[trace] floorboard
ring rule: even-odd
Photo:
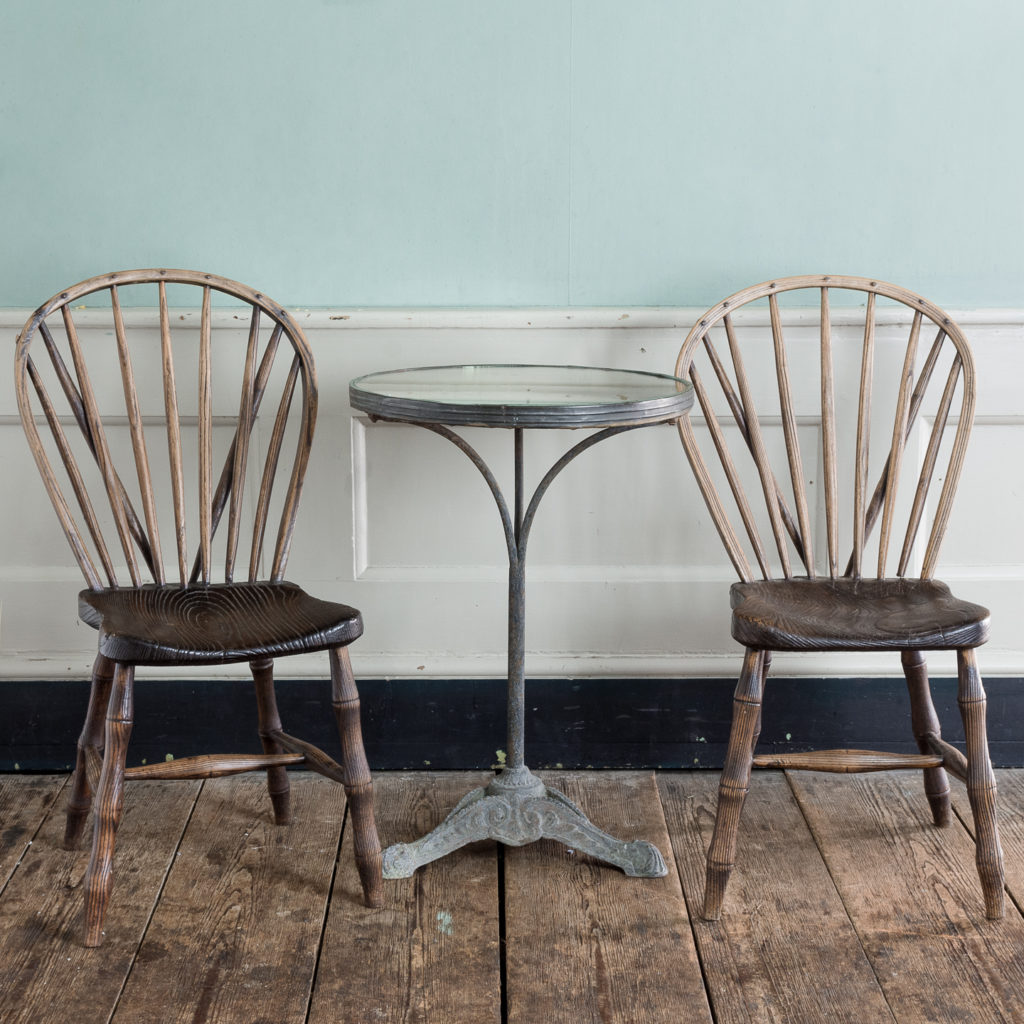
[[[0,893],[5,886],[67,782],[67,776],[14,776],[0,776],[0,867]]]
[[[704,867],[718,793],[716,773],[544,772],[601,827],[622,838],[646,838],[661,848],[671,872],[663,879],[634,879],[551,841],[514,849],[478,842],[420,870],[410,879],[386,882],[383,908],[363,907],[342,788],[308,773],[293,772],[294,825],[273,827],[262,774],[202,782],[130,783],[114,861],[114,886],[104,947],[87,951],[81,944],[82,882],[89,850],[63,851],[64,777],[0,776],[0,1021],[4,1024],[505,1024],[711,1024],[1021,1024],[1024,1015],[1024,770],[998,772],[1000,815],[1010,900],[1004,921],[985,920],[964,788],[953,781],[956,816],[947,829],[933,827],[919,773],[837,776],[761,771],[755,773],[740,827],[737,862],[719,923],[700,920]],[[485,775],[414,773],[376,775],[377,822],[384,844],[415,838],[433,827]]]
[[[275,826],[263,774],[206,781],[114,1018],[114,1024],[192,1024],[196,1022],[245,1021],[254,1024],[300,1024],[305,1021],[333,871],[340,840],[345,808],[345,792],[340,784],[306,772],[291,775],[292,824]]]
[[[500,916],[497,848],[493,842],[476,843],[417,871],[412,878],[385,882],[385,905],[377,909],[364,908],[352,851],[352,837],[347,829],[331,902],[309,1020],[311,1024],[345,1024],[359,1022],[418,1024],[501,1024]],[[448,773],[386,774],[375,778],[375,811],[382,844],[411,841],[436,826],[465,792],[481,784],[480,774]]]
[[[85,949],[82,944],[82,884],[89,855],[88,838],[77,852],[62,849],[64,826],[63,802],[54,805],[0,898],[0,1020],[7,1024],[89,1024],[108,1021],[131,968],[200,788],[197,783],[141,782],[128,787],[115,852],[113,890],[106,919],[104,945],[98,949]]]
[[[935,1021],[1020,1023],[1024,1018],[1024,921],[1014,908],[1002,921],[987,921],[975,866],[973,841],[958,821],[942,829],[933,826],[919,773],[902,772],[842,777],[795,772],[789,778],[898,1024]]]
[[[611,1021],[638,1024],[676,1024],[680,1021],[710,1023],[711,1017],[654,776],[650,773],[617,773],[607,776],[544,772],[543,780],[566,794],[599,827],[624,840],[647,839],[659,847],[670,869],[667,878],[634,878],[549,840],[505,851],[507,994],[509,1024],[604,1024]]]
[[[738,854],[719,922],[701,919],[706,855],[711,837],[717,803],[718,776],[710,773],[661,773],[658,780],[679,869],[718,1024],[821,1022],[859,1024],[889,1022],[893,1019],[870,964],[782,772],[760,771],[754,773],[741,820]]]
[[[996,770],[997,788],[997,812],[1001,843],[1003,848],[1006,885],[1008,891],[1018,908],[1024,908],[1024,770]],[[966,788],[953,778],[950,783],[952,803],[956,813],[973,836],[973,823]]]

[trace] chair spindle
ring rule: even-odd
[[[146,524],[148,543],[147,562],[157,584],[164,584],[164,576],[158,523],[148,456],[132,366],[117,287],[112,285],[110,289],[112,312],[124,393],[137,476]]]
[[[884,578],[886,562],[892,527],[892,520],[906,440],[910,399],[914,381],[914,368],[922,318],[920,311],[915,311],[902,371],[886,481],[886,488],[880,529],[877,572],[878,578]]]
[[[834,373],[832,352],[829,290],[822,287],[820,307],[820,361],[823,461],[829,577],[834,579],[838,576],[839,554],[837,451],[836,428],[835,424]]]
[[[772,473],[748,381],[744,371],[742,358],[730,318],[728,314],[724,319],[731,354],[749,434],[750,447],[761,482],[783,572],[786,578],[792,577],[791,563],[782,525],[777,484]]]
[[[769,297],[770,316],[775,355],[776,373],[779,391],[783,428],[794,498],[796,505],[802,549],[800,554],[810,579],[815,579],[810,522],[796,420],[793,404],[786,352],[778,306],[777,295],[773,293]]]
[[[952,403],[953,396],[962,365],[958,355],[953,361],[935,418],[921,470],[902,550],[897,573],[899,577],[905,576],[923,512],[925,501],[933,475],[939,449]]]
[[[209,286],[203,289],[200,332],[199,373],[198,395],[199,399],[199,424],[198,433],[199,455],[199,496],[201,581],[205,584],[210,584],[212,555],[212,387],[211,344],[211,296]]]
[[[142,580],[130,530],[119,480],[114,470],[113,464],[75,326],[69,308],[65,305],[61,310],[78,381],[78,387],[91,437],[95,446],[95,453],[115,522],[118,535],[127,563],[133,585],[141,585]]]
[[[241,496],[243,492],[251,431],[251,426],[254,421],[253,409],[256,367],[256,356],[259,334],[260,312],[258,307],[253,307],[250,326],[241,391],[238,424],[234,440],[230,505],[225,576],[227,582],[233,581],[234,565],[238,543]]]
[[[868,463],[870,443],[870,418],[874,361],[875,311],[875,292],[868,292],[862,359],[856,442],[853,535],[852,572],[847,574],[857,578],[861,578],[863,556],[866,534],[866,496]]]

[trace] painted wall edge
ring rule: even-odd
[[[734,681],[726,678],[558,679],[531,680],[526,712],[526,760],[534,769],[714,769],[722,766],[728,736]],[[393,679],[360,682],[364,741],[373,770],[496,770],[504,759],[504,680]],[[828,748],[874,749],[902,753],[917,753],[910,726],[906,686],[902,677],[788,678],[768,679],[759,752],[785,753]],[[141,680],[136,685],[136,719],[127,761],[131,765],[202,753],[259,752],[252,684],[237,679]],[[84,680],[35,680],[0,687],[0,772],[63,772],[71,769],[90,687]],[[339,752],[326,680],[288,679],[277,686],[285,729],[323,747],[335,757]],[[988,678],[988,737],[995,766],[1024,767],[1024,677]],[[956,679],[942,677],[931,683],[944,737],[962,748],[963,732],[956,701]]]

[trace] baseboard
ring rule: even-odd
[[[533,768],[720,768],[728,739],[733,681],[720,678],[682,679],[532,679],[527,692],[526,759]],[[504,758],[505,704],[502,680],[395,680],[361,682],[363,733],[372,769],[490,770]],[[768,680],[759,751],[782,752],[839,747],[916,752],[909,725],[906,689],[902,678],[781,678]],[[140,680],[136,687],[136,722],[129,751],[129,765],[209,752],[259,751],[251,684],[234,679],[208,681]],[[87,682],[35,680],[0,684],[0,771],[64,771],[71,767],[88,695]],[[325,681],[288,679],[279,683],[279,704],[286,729],[337,754],[338,744]],[[987,681],[989,746],[996,766],[1024,766],[1024,736],[1017,724],[1024,719],[1024,678],[993,678]],[[934,701],[947,739],[962,745],[963,733],[957,708],[955,679],[933,680]]]

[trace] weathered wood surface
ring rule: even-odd
[[[248,442],[282,335],[288,339],[294,357],[280,399],[278,423],[263,466],[252,532],[249,579],[254,581],[259,573],[272,484],[278,468],[284,422],[300,377],[302,382],[297,419],[298,443],[286,484],[269,577],[277,583],[283,579],[316,417],[317,387],[310,349],[299,327],[282,307],[245,285],[202,272],[156,268],[121,272],[91,278],[58,293],[36,310],[19,336],[16,354],[16,389],[26,435],[60,521],[91,590],[102,590],[103,582],[41,439],[34,417],[40,410],[56,439],[62,463],[110,586],[116,586],[111,558],[50,395],[63,391],[91,456],[96,460],[133,587],[145,580],[139,554],[157,584],[164,580],[154,492],[159,481],[169,478],[175,511],[175,530],[180,583],[212,580],[213,539],[226,503],[230,501],[224,580],[233,581],[242,512]],[[175,382],[174,349],[165,288],[166,283],[195,286],[194,299],[201,297],[198,398],[183,414],[196,416],[198,427],[198,500],[199,540],[195,572],[186,579],[185,524],[180,394]],[[136,393],[132,356],[152,342],[126,336],[119,289],[157,283],[160,301],[161,349],[169,463],[166,473],[158,471],[146,447],[140,403]],[[221,371],[225,367],[212,350],[211,304],[213,291],[249,305],[251,313],[236,431],[216,493],[213,486],[214,362]],[[90,352],[80,342],[72,311],[76,302],[88,295],[98,307],[108,295],[132,443],[132,459],[113,459],[90,373]],[[146,528],[122,481],[137,478]],[[46,321],[49,316],[56,328],[58,313],[66,343],[62,345]],[[36,361],[29,350],[38,336],[46,349]],[[62,348],[69,353],[75,374],[71,374]],[[261,342],[261,315],[268,326]],[[261,344],[264,352],[257,371],[257,357]],[[96,377],[105,371],[93,364]],[[56,385],[48,390],[44,376]]]
[[[345,796],[341,786],[308,772],[292,775],[293,824],[276,826],[264,778],[256,775],[206,782],[115,1016],[114,1024],[238,1021],[289,1024],[305,1021],[344,818]]]
[[[1000,921],[988,921],[976,874],[974,845],[966,828],[935,828],[919,777],[899,773],[841,778],[793,773],[789,779],[889,1004],[898,1021],[1017,1022],[1024,1019],[1024,920],[1014,909]]]
[[[50,812],[67,782],[66,776],[16,776],[0,776],[0,893],[2,891],[19,861],[28,850],[44,820]]]
[[[995,773],[998,791],[997,804],[999,826],[1005,861],[1006,889],[1018,907],[1024,907],[1024,771],[1013,769],[997,769]],[[951,801],[957,816],[970,833],[974,835],[974,825],[966,788],[954,783],[951,787]],[[1008,905],[1008,914],[1013,912]]]
[[[508,1024],[570,1024],[710,1022],[711,1017],[677,873],[671,861],[669,837],[652,773],[619,773],[595,786],[596,775],[544,772],[543,779],[581,806],[596,825],[625,840],[644,839],[654,843],[666,858],[670,872],[665,878],[632,878],[550,840],[504,851]]]
[[[987,921],[977,881],[965,786],[953,781],[953,819],[947,828],[934,828],[919,772],[850,777],[755,771],[740,823],[741,843],[720,922],[698,918],[718,787],[715,772],[658,773],[656,790],[648,774],[599,772],[548,777],[611,833],[654,840],[673,872],[666,879],[631,879],[549,842],[516,850],[479,843],[421,869],[412,879],[384,882],[385,906],[364,907],[341,787],[306,772],[291,772],[297,824],[276,828],[262,778],[234,776],[213,783],[141,782],[127,787],[107,941],[99,950],[80,945],[81,885],[88,853],[62,849],[65,790],[52,800],[63,779],[14,776],[0,778],[0,829],[20,852],[8,864],[9,883],[0,893],[0,1022],[20,1024],[195,1022],[201,1024],[416,1022],[483,1024],[601,1020],[602,1024],[708,1020],[708,1007],[694,1011],[694,940],[715,1024],[890,1024],[1024,1021],[1024,771],[1004,770],[997,777],[1010,895],[1003,921]],[[409,773],[375,777],[380,829],[384,843],[414,838],[436,824],[481,775]]]
[[[732,637],[745,646],[773,650],[943,650],[981,645],[989,636],[989,612],[985,607],[953,597],[947,585],[937,580],[897,579],[771,580],[732,584]]]
[[[754,772],[740,825],[741,841],[721,919],[711,923],[700,918],[705,882],[705,860],[714,825],[719,782],[712,773],[659,773],[658,783],[670,835],[717,1024],[817,1024],[839,1022],[879,1024],[893,1020],[862,947],[782,772]]]
[[[100,646],[103,654],[113,659],[141,664],[192,664],[240,661],[320,650],[350,643],[362,634],[361,614],[352,607],[311,597],[295,584],[262,582],[224,584],[210,587],[177,586],[125,588],[95,592],[86,590],[79,595],[79,618],[101,631]]]
[[[746,288],[710,308],[691,329],[678,355],[675,376],[691,376],[745,528],[766,580],[773,574],[763,563],[761,541],[744,507],[748,502],[734,472],[735,458],[721,451],[715,414],[708,393],[693,376],[693,367],[706,352],[722,390],[719,406],[728,406],[739,428],[743,444],[757,472],[777,548],[779,565],[784,578],[802,575],[792,567],[782,523],[807,576],[815,578],[807,495],[777,295],[802,290],[820,296],[820,397],[830,577],[836,578],[838,566],[836,544],[838,491],[836,469],[835,403],[829,292],[848,289],[866,297],[854,482],[854,539],[847,574],[861,577],[864,545],[881,511],[876,577],[884,579],[905,447],[929,387],[940,351],[946,350],[952,364],[920,475],[915,485],[913,505],[901,548],[898,575],[905,575],[934,473],[940,438],[947,427],[955,383],[962,377],[961,405],[920,572],[921,578],[931,579],[958,482],[974,415],[975,381],[971,351],[963,332],[941,308],[901,287],[866,278],[812,275],[777,279]],[[798,524],[786,506],[763,440],[749,378],[730,317],[736,310],[768,299],[781,418]],[[870,502],[866,507],[871,398],[876,370],[874,355],[876,295],[894,300],[914,311],[899,382],[891,436],[875,439],[889,444],[889,454]],[[712,518],[741,580],[750,581],[750,565],[709,474],[687,416],[678,421],[681,439]],[[918,376],[914,374],[920,334],[926,318],[937,333]],[[716,352],[711,333],[723,329],[732,363],[731,372]],[[750,646],[763,646],[745,638],[740,641]]]
[[[141,782],[128,788],[116,858],[116,876],[103,949],[87,949],[81,944],[82,887],[89,851],[63,850],[64,815],[60,800],[53,807],[0,898],[0,1020],[7,1024],[89,1024],[108,1021],[130,970],[196,798],[199,783]]]
[[[384,881],[384,906],[372,909],[364,907],[353,852],[353,832],[347,823],[328,918],[309,1020],[310,1024],[334,1024],[338,1022],[401,1022],[405,1024],[498,1024],[501,1020],[500,915],[497,846],[490,842],[474,844],[420,869],[409,879]],[[438,824],[463,794],[482,783],[479,773],[377,775],[374,783],[377,823],[383,845],[415,839]]]

